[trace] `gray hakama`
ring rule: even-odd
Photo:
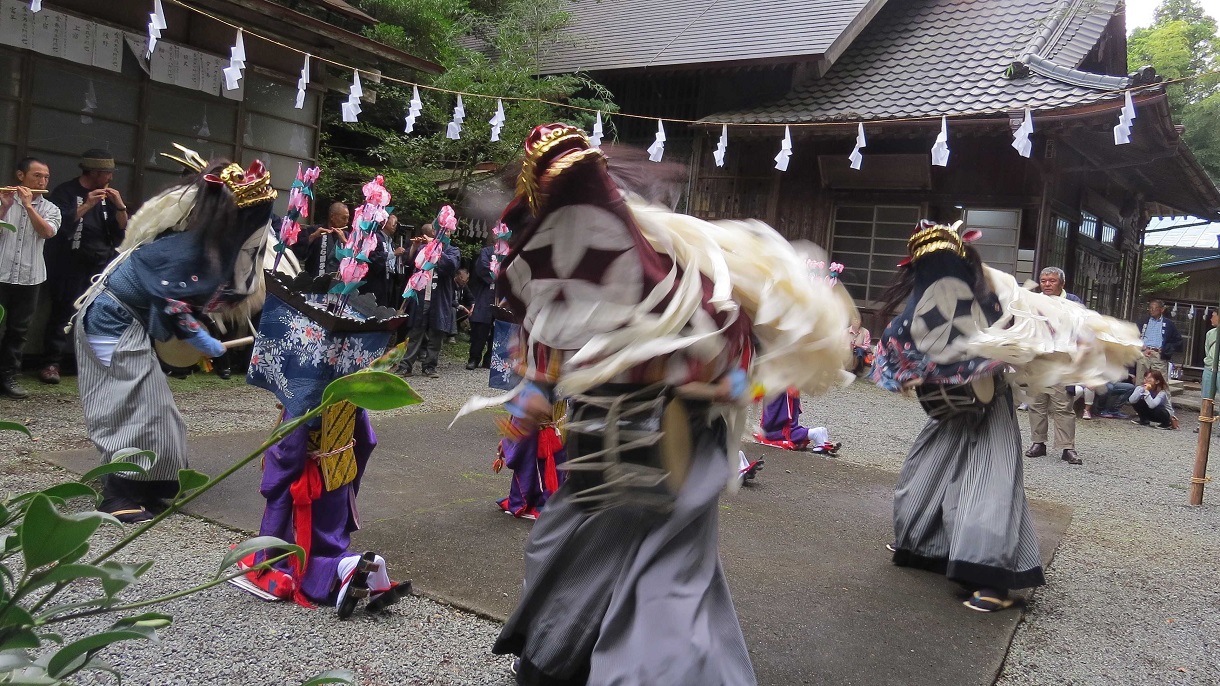
[[[729,478],[724,423],[718,420],[709,428],[705,416],[692,418],[694,450],[689,473],[671,513],[661,514],[636,506],[622,505],[593,513],[572,502],[573,481],[569,481],[551,498],[533,528],[525,552],[525,584],[519,604],[493,648],[497,654],[516,653],[523,658],[518,683],[615,685],[736,686],[756,684],[748,651],[742,635],[718,553],[718,499]]]
[[[1044,583],[1037,537],[1023,487],[1022,440],[1009,387],[1002,388],[982,415],[959,414],[942,421],[931,418],[914,442],[901,470],[894,500],[895,564],[943,572],[950,579],[972,586],[1002,590],[1038,586]]]
[[[80,390],[87,430],[90,438],[102,454],[103,462],[109,462],[118,451],[128,448],[151,451],[158,457],[147,475],[136,476],[122,475],[132,480],[176,482],[178,470],[187,467],[185,423],[176,406],[173,396],[145,329],[138,319],[133,320],[118,339],[109,367],[104,365],[95,353],[87,338],[83,318],[90,302],[79,311],[74,321],[74,338]]]

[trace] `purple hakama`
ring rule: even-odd
[[[507,466],[513,473],[509,497],[498,501],[498,505],[507,513],[520,518],[536,518],[548,499],[564,482],[564,474],[556,468],[566,460],[566,452],[558,431],[553,425],[545,425],[516,441],[506,438],[500,440],[499,451]]]
[[[764,407],[761,420],[762,434],[758,437],[761,442],[789,449],[803,449],[810,441],[809,430],[798,423],[802,411],[799,392],[791,389],[768,402]]]
[[[352,532],[360,528],[355,500],[368,461],[377,441],[366,410],[358,410],[353,438],[357,474],[353,481],[332,491],[323,489],[310,505],[311,529],[305,573],[297,581],[298,587],[308,599],[320,604],[328,603],[339,585],[337,570],[340,559],[353,554],[348,549]],[[310,431],[316,431],[317,427],[301,426],[266,451],[260,492],[267,500],[259,535],[277,537],[285,541],[298,543],[294,525],[294,500],[293,485],[298,483],[309,459],[308,443]],[[275,566],[283,572],[293,574],[291,560],[285,560]]]

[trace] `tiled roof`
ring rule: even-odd
[[[665,0],[574,0],[563,7],[570,15],[562,43],[545,48],[540,55],[541,73],[557,73],[789,58],[809,58],[827,53],[843,36],[842,46],[886,0]]]
[[[824,76],[805,83],[777,102],[756,108],[706,116],[704,122],[761,123],[876,120],[924,116],[1003,113],[1027,107],[1034,110],[1083,104],[1116,96],[1099,89],[1123,88],[1126,78],[1091,75],[1075,69],[1094,46],[1115,9],[1115,0],[891,0]],[[1005,79],[1005,67],[1023,58],[1032,63],[1027,78]]]

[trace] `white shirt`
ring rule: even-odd
[[[20,285],[37,285],[46,280],[46,271],[43,253],[44,238],[38,234],[19,198],[14,198],[13,204],[1,220],[18,228],[16,232],[0,227],[0,283]],[[33,209],[57,232],[61,224],[61,212],[56,205],[43,197],[36,196],[32,201]]]

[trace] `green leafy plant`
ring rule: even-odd
[[[344,400],[368,410],[387,410],[421,402],[421,398],[400,378],[385,371],[402,353],[397,348],[368,369],[337,379],[326,387],[321,405],[302,416],[279,425],[258,448],[214,478],[190,469],[179,470],[180,490],[167,510],[131,531],[100,553],[91,554],[95,537],[103,527],[123,527],[113,516],[93,510],[102,496],[89,484],[103,475],[120,473],[145,474],[157,457],[148,451],[129,450],[78,478],[42,490],[4,497],[0,502],[0,557],[0,684],[56,685],[85,670],[117,671],[99,659],[99,653],[115,643],[134,640],[158,641],[157,631],[171,625],[172,616],[147,609],[215,586],[245,573],[232,571],[237,561],[255,551],[277,551],[255,568],[264,568],[290,557],[305,558],[302,548],[273,537],[256,537],[238,544],[223,557],[213,578],[188,589],[139,601],[126,601],[120,596],[151,570],[153,561],[130,564],[114,560],[116,554],[182,508],[255,459],[294,430],[320,415],[327,406]],[[109,627],[66,643],[58,628],[98,616],[118,616]],[[351,673],[341,669],[315,676],[304,686],[353,682]],[[84,511],[68,512],[67,503],[81,499],[91,507]],[[2,421],[0,429],[30,434],[23,425]],[[60,595],[71,588],[73,599],[65,603]]]
[[[1189,277],[1182,273],[1165,270],[1164,265],[1173,261],[1173,257],[1165,247],[1160,246],[1150,247],[1145,246],[1144,250],[1140,276],[1140,295],[1165,295],[1183,285],[1189,281]]]
[[[520,158],[525,137],[538,123],[565,122],[590,130],[596,115],[572,107],[588,108],[603,112],[607,140],[616,133],[610,115],[618,111],[611,93],[586,74],[539,75],[539,58],[544,49],[566,40],[562,31],[569,19],[565,0],[359,0],[358,6],[381,21],[366,32],[374,38],[436,62],[447,70],[437,77],[387,70],[386,76],[424,83],[450,92],[422,89],[423,111],[410,134],[403,133],[403,118],[412,94],[411,87],[386,81],[376,86],[376,102],[368,103],[356,124],[339,121],[336,94],[326,106],[319,162],[324,171],[317,188],[319,195],[330,200],[355,202],[361,185],[378,172],[384,176],[401,222],[417,225],[431,219],[443,200],[462,202],[468,185],[487,176],[486,171],[509,165]],[[464,93],[465,120],[459,140],[448,139],[444,133],[456,102],[456,92]],[[506,120],[497,142],[490,141],[490,123],[498,95],[524,99],[504,101]]]

